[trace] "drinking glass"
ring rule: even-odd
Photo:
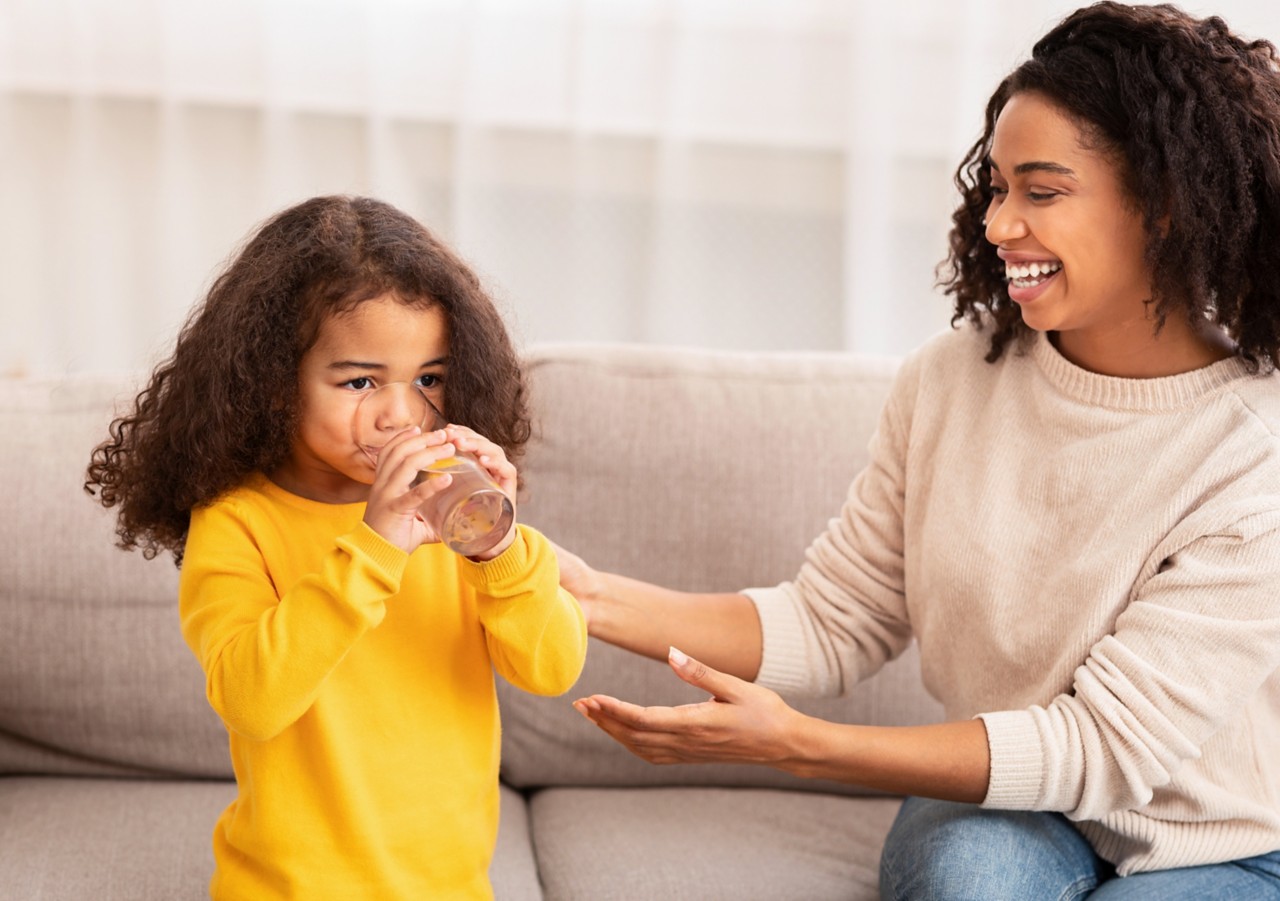
[[[420,473],[414,482],[415,486],[433,475],[446,474],[451,477],[450,484],[423,502],[418,510],[444,544],[459,555],[470,556],[489,550],[505,536],[514,519],[514,508],[510,500],[473,456],[456,451],[453,456],[441,459]],[[399,382],[386,384],[365,395],[357,407],[353,422],[353,435],[357,444],[376,465],[379,450],[398,432],[417,426],[424,432],[444,428],[448,421],[417,385]]]

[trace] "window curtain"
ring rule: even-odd
[[[934,286],[954,199],[951,172],[979,129],[983,104],[997,82],[1074,3],[997,0],[915,0],[908,4],[841,0],[150,0],[0,0],[0,377],[150,367],[167,352],[186,314],[248,231],[276,210],[316,193],[373,193],[403,207],[453,243],[487,281],[519,344],[553,341],[657,342],[734,349],[907,351],[949,322],[949,302]],[[1280,8],[1270,1],[1222,0],[1212,8],[1245,34],[1280,39]]]

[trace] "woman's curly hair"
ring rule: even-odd
[[[1049,100],[1077,123],[1092,148],[1109,155],[1120,166],[1134,205],[1144,218],[1157,328],[1173,313],[1217,323],[1237,342],[1239,354],[1256,368],[1274,369],[1280,359],[1280,77],[1275,46],[1264,40],[1247,41],[1233,34],[1219,17],[1196,19],[1170,5],[1135,6],[1103,1],[1073,12],[1035,44],[1031,58],[1005,78],[988,102],[983,134],[965,156],[954,177],[963,199],[952,217],[949,256],[939,268],[940,284],[954,299],[953,326],[963,319],[993,326],[988,362],[998,359],[1009,341],[1031,334],[1007,292],[1003,265],[984,236],[983,218],[991,200],[989,154],[997,117],[1014,94],[1031,91]]]
[[[298,367],[326,318],[388,293],[409,306],[438,307],[444,312],[448,330],[449,376],[445,381],[445,413],[452,421],[469,426],[499,444],[513,461],[518,459],[531,433],[523,373],[501,317],[474,272],[418,221],[385,202],[363,197],[327,196],[309,199],[270,218],[247,241],[184,324],[171,357],[157,367],[129,413],[111,422],[110,439],[93,450],[84,488],[106,507],[118,507],[117,534],[120,548],[140,548],[148,559],[167,549],[180,566],[191,511],[241,483],[251,472],[271,472],[288,454],[299,419]]]

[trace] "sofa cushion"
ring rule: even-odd
[[[895,359],[816,353],[736,353],[674,348],[584,345],[537,348],[527,356],[536,436],[521,467],[527,485],[519,516],[595,566],[687,591],[724,591],[775,584],[795,575],[806,547],[838,512],[854,474],[866,463],[868,444],[897,366]],[[705,698],[678,680],[667,667],[592,639],[583,674],[568,698],[531,698],[501,682],[504,778],[516,787],[691,784],[787,787],[857,793],[852,787],[795,778],[766,768],[740,766],[654,767],[631,755],[570,708],[569,699],[600,691],[642,704],[680,704]],[[914,646],[904,656],[840,699],[796,701],[798,709],[829,720],[905,725],[939,720],[942,710],[921,687]]]
[[[228,782],[38,777],[0,777],[0,859],[0,881],[5,897],[62,901],[199,901],[207,898],[213,863],[211,834],[218,814],[234,798],[235,786]]]
[[[213,871],[212,834],[217,817],[235,797],[235,785],[231,782],[0,776],[0,897],[51,901],[203,901],[208,898],[208,884]],[[528,810],[522,795],[504,787],[501,792],[500,826],[491,877],[498,901],[541,901],[542,896],[530,837]]]
[[[661,897],[670,901],[775,901],[779,899],[854,901],[878,899],[878,863],[883,841],[900,803],[897,799],[861,798],[758,789],[674,788],[618,789],[553,788],[534,793],[529,806],[547,901],[602,901]]]
[[[74,375],[61,380],[8,382],[0,394],[0,484],[4,485],[7,514],[0,518],[0,545],[22,552],[0,555],[0,773],[30,772],[88,775],[157,774],[202,777],[231,777],[225,730],[205,700],[203,675],[180,635],[176,609],[177,571],[167,555],[147,562],[140,553],[125,553],[114,546],[114,511],[105,510],[81,488],[92,448],[105,439],[115,402],[131,400],[133,381],[125,376]]]

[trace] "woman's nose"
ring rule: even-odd
[[[987,213],[983,221],[986,239],[992,244],[998,245],[1014,239],[1025,237],[1028,232],[1026,222],[1011,203],[1005,202],[996,207],[988,209]]]

